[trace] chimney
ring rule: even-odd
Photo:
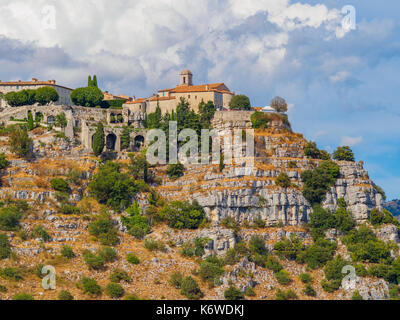
[[[206,91],[209,91],[209,85],[206,85]]]
[[[32,82],[37,82],[39,80],[36,78],[32,78]]]

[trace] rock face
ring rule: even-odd
[[[227,166],[220,172],[218,165],[187,165],[185,177],[175,181],[168,181],[158,190],[163,196],[170,199],[186,200],[197,200],[205,209],[209,218],[214,222],[218,222],[230,216],[240,222],[252,222],[258,219],[263,219],[268,227],[278,224],[296,226],[308,221],[312,208],[302,194],[301,172],[316,166],[319,160],[307,159],[304,155],[304,147],[307,142],[300,134],[292,133],[287,126],[273,128],[272,130],[255,133],[255,162],[249,165],[245,157]],[[362,162],[353,162],[339,161],[340,175],[335,184],[328,192],[322,206],[331,210],[336,210],[338,199],[343,197],[358,224],[368,220],[370,210],[374,208],[382,209],[383,202],[382,195],[378,193],[364,168]],[[227,120],[220,114],[213,123],[215,129],[221,134],[226,134],[226,130],[239,129],[248,129],[252,124],[244,117],[236,117],[231,114]],[[287,188],[281,188],[275,184],[275,180],[282,171],[290,177],[293,187]]]
[[[395,225],[391,224],[387,224],[387,225],[382,226],[375,230],[376,234],[377,234],[378,238],[386,242],[392,241],[398,243],[400,242],[398,229],[397,228]]]

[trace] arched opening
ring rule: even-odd
[[[145,140],[143,136],[139,135],[135,137],[134,141],[134,145],[136,149],[141,149],[139,148],[143,147]]]
[[[123,123],[124,121],[122,114],[118,114],[117,117],[117,119],[116,119],[118,123]]]
[[[55,123],[55,117],[51,115],[47,117],[47,124],[51,125]]]
[[[116,143],[117,138],[115,134],[111,133],[112,134],[108,134],[106,138],[106,146],[107,150],[112,151],[116,150],[115,149]]]
[[[110,116],[110,123],[116,123],[116,118],[114,113],[111,113]]]
[[[43,118],[43,114],[40,112],[36,112],[35,115],[35,121],[40,122],[41,122]]]

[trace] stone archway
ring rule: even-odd
[[[134,147],[137,149],[141,149],[143,146],[145,142],[145,138],[141,135],[137,135],[134,139]]]
[[[47,124],[51,125],[55,123],[56,120],[54,116],[52,115],[51,115],[47,117]]]
[[[106,149],[109,151],[114,151],[116,146],[117,136],[113,133],[111,133],[107,135],[106,140]]]

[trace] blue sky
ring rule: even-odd
[[[343,1],[235,0],[183,1],[177,0],[115,1],[51,0],[0,0],[0,80],[8,80],[37,78],[46,80],[55,79],[61,84],[72,87],[84,86],[89,74],[97,74],[102,89],[115,93],[141,97],[148,96],[162,88],[168,88],[177,84],[179,71],[187,68],[193,70],[195,83],[225,82],[231,90],[248,95],[255,106],[267,105],[272,97],[279,95],[285,98],[290,105],[289,116],[295,131],[304,133],[307,139],[316,140],[320,147],[332,152],[338,145],[349,144],[355,152],[357,160],[363,160],[373,180],[385,189],[389,199],[400,198],[400,145],[399,108],[400,90],[400,2],[393,0],[378,1],[366,0]],[[353,5],[356,10],[356,30],[343,30],[341,8],[346,5]]]

